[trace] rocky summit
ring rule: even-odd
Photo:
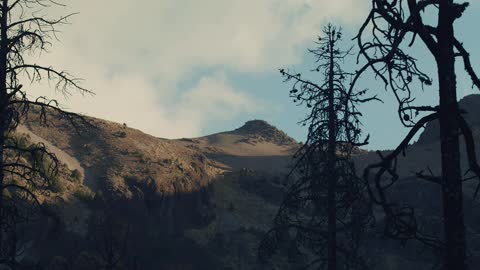
[[[235,133],[249,136],[249,137],[272,142],[282,145],[294,144],[297,142],[292,138],[290,137],[284,132],[271,125],[267,122],[263,120],[252,120],[246,122],[243,126],[239,128],[234,130],[233,133]]]

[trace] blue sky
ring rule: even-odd
[[[312,57],[305,51],[313,46],[322,26],[331,21],[342,26],[345,33],[345,45],[349,47],[349,41],[368,12],[369,0],[219,0],[145,0],[141,3],[125,0],[113,0],[95,1],[95,10],[89,0],[69,0],[67,8],[44,12],[53,15],[80,11],[63,30],[60,43],[55,43],[50,53],[35,61],[44,61],[65,69],[85,79],[84,85],[96,91],[95,97],[74,95],[65,99],[60,95],[55,96],[45,84],[31,95],[47,95],[59,98],[67,109],[127,124],[156,136],[169,138],[194,137],[236,128],[251,119],[264,119],[301,141],[305,139],[306,129],[296,124],[306,113],[305,109],[296,106],[288,96],[289,85],[283,83],[278,68],[291,68],[306,75],[312,66]],[[392,95],[370,77],[363,80],[361,86],[380,96],[385,103],[373,103],[363,106],[365,132],[371,134],[371,143],[368,149],[393,148],[407,131],[401,125],[396,113],[396,105]],[[479,0],[473,0],[465,16],[457,24],[458,35],[472,55],[474,65],[478,68],[480,39],[474,32],[480,12]],[[411,50],[428,73],[434,72],[432,60],[423,47]],[[438,94],[434,87],[418,92],[418,104],[436,104]],[[473,92],[465,75],[458,77],[460,97]],[[350,61],[345,68],[351,70],[356,68]]]

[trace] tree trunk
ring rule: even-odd
[[[8,102],[6,78],[7,60],[7,26],[8,20],[7,16],[8,12],[8,0],[2,0],[1,16],[0,21],[0,225],[0,252],[6,251],[4,245],[8,246],[9,243],[4,243],[5,238],[5,215],[3,198],[4,174],[4,156],[5,134],[8,128],[9,120],[9,114],[7,110]],[[8,251],[7,254],[0,254],[1,255],[8,255]]]
[[[337,267],[336,248],[336,200],[335,200],[337,176],[336,175],[336,113],[334,105],[334,53],[334,40],[333,33],[329,32],[329,36],[330,44],[329,48],[330,52],[330,60],[328,78],[329,82],[328,91],[328,129],[329,133],[327,155],[328,184],[327,204],[328,218],[328,270],[336,270]]]
[[[459,125],[457,117],[459,113],[456,94],[456,82],[454,48],[454,32],[453,27],[454,17],[452,13],[453,0],[440,0],[439,10],[438,33],[438,53],[436,57],[438,69],[440,103],[439,114],[441,145],[442,181],[442,190],[445,239],[446,243],[445,258],[445,270],[462,270],[466,269],[466,249],[463,207],[462,181],[461,174],[459,146]]]

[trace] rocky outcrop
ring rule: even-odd
[[[263,140],[268,142],[272,142],[281,145],[287,145],[294,144],[297,142],[282,131],[271,125],[267,122],[263,120],[252,120],[245,123],[241,128],[235,129],[232,133],[236,134],[245,135],[250,138],[254,139]]]

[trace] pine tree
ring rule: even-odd
[[[290,94],[294,101],[309,108],[309,114],[301,123],[308,126],[308,136],[306,142],[296,155],[296,164],[289,176],[293,183],[290,187],[275,219],[275,225],[261,246],[264,251],[278,247],[285,238],[295,242],[299,251],[304,253],[305,257],[312,257],[306,254],[314,254],[307,267],[320,267],[328,269],[365,269],[366,264],[359,254],[359,250],[365,225],[370,221],[370,209],[361,179],[357,177],[354,164],[351,158],[353,153],[359,146],[367,144],[368,138],[361,142],[360,115],[357,105],[377,98],[361,98],[367,91],[350,91],[347,82],[350,74],[342,70],[341,65],[345,58],[350,54],[350,50],[344,51],[338,46],[342,38],[342,31],[329,24],[324,30],[317,43],[318,47],[310,51],[315,57],[317,65],[315,70],[321,74],[323,79],[320,85],[301,77],[303,76],[283,70],[279,70],[287,82],[292,82],[293,86]]]

